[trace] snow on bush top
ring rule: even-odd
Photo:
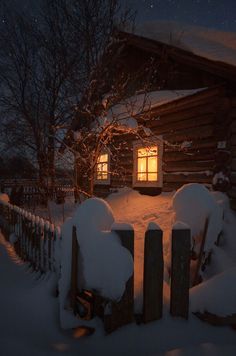
[[[222,207],[219,205],[217,203],[210,193],[206,187],[200,184],[194,183],[185,185],[176,192],[173,198],[173,206],[176,216],[176,221],[181,221],[190,226],[192,238],[198,236],[204,229],[206,219],[209,218],[209,222],[205,248],[209,250],[217,239],[219,233],[221,232],[223,224],[222,217]]]
[[[82,203],[77,209],[73,217],[66,221],[62,227],[62,258],[61,263],[62,267],[60,285],[60,299],[62,309],[65,306],[70,287],[72,232],[72,227],[75,226],[77,230],[77,238],[80,249],[78,273],[78,287],[81,288],[96,291],[105,297],[114,300],[119,300],[122,296],[125,290],[126,283],[133,273],[133,260],[129,251],[121,245],[121,241],[115,232],[111,232],[111,228],[114,222],[113,212],[106,201],[96,198],[91,198]]]
[[[221,316],[228,316],[236,313],[236,303],[235,305],[236,297],[236,266],[210,279],[195,287],[190,290],[190,307],[192,312],[202,312],[207,311],[216,315]]]
[[[73,216],[72,221],[76,226],[77,224],[79,229],[86,228],[94,229],[98,230],[103,231],[109,230],[114,222],[114,218],[113,213],[108,203],[102,199],[96,198],[92,198],[86,200],[78,207]]]
[[[5,193],[0,193],[0,201],[5,203],[9,203],[10,201],[9,196]]]

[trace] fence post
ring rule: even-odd
[[[163,299],[163,274],[164,270],[163,251],[163,243],[162,241],[163,233],[159,226],[154,223],[150,223],[147,230],[145,234],[144,261],[144,267],[143,290],[143,322],[146,323],[151,321],[160,319],[162,317]]]
[[[170,313],[174,316],[184,317],[182,318],[188,319],[189,307],[189,297],[190,275],[190,260],[191,238],[191,232],[188,226],[181,222],[177,222],[173,227],[172,234],[172,252],[171,275],[171,290]]]
[[[76,226],[73,226],[72,235],[72,249],[71,254],[72,252],[71,267],[71,284],[70,295],[71,293],[70,300],[70,304],[72,309],[75,314],[76,312],[76,306],[78,290],[78,284],[77,286],[78,280],[78,263],[79,247],[77,239]]]
[[[116,303],[117,302],[112,302],[110,306],[111,310],[109,314],[104,315],[104,327],[106,332],[109,333],[113,331],[119,327],[129,323],[133,321],[134,315],[134,273],[127,282],[125,291],[120,301]],[[116,233],[119,237],[123,246],[128,249],[134,258],[134,234],[133,227],[128,224],[116,224],[112,230],[112,231]]]

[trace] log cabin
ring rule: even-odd
[[[151,61],[153,66],[151,89],[147,94],[149,105],[140,112],[132,115],[144,128],[143,132],[149,136],[149,141],[140,139],[140,135],[129,134],[118,136],[114,140],[114,147],[119,147],[118,155],[111,148],[99,156],[95,170],[94,193],[98,196],[104,196],[117,189],[126,186],[134,188],[145,194],[155,195],[163,191],[169,191],[176,190],[184,184],[194,182],[200,183],[228,193],[232,203],[232,207],[236,209],[236,35],[212,30],[206,30],[189,28],[181,32],[177,30],[177,37],[171,32],[155,24],[149,24],[147,28],[140,27],[133,32],[129,31],[118,31],[113,45],[109,47],[109,53],[106,57],[106,65],[109,78],[115,78],[123,73],[128,73],[129,77],[137,77],[136,73],[141,73],[146,64]],[[141,75],[136,83],[132,82],[128,91],[131,97],[138,101],[141,94],[135,95],[143,87],[145,77]],[[103,94],[108,93],[110,84],[103,88]],[[72,129],[77,130],[76,119]]]

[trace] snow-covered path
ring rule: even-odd
[[[54,354],[58,348],[63,348],[63,343],[65,343],[65,337],[59,332],[59,322],[55,319],[58,317],[57,308],[57,304],[50,292],[51,280],[37,280],[35,275],[26,270],[26,266],[17,258],[11,245],[5,241],[4,237],[0,234],[0,286],[0,352],[1,356],[17,355],[31,355]],[[55,326],[58,325],[58,330]]]

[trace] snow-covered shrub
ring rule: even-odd
[[[119,300],[122,296],[125,290],[126,283],[133,273],[133,260],[129,251],[122,246],[119,238],[111,229],[114,219],[112,211],[108,204],[104,200],[96,198],[91,198],[82,203],[77,209],[73,217],[66,221],[62,227],[61,264],[62,268],[61,273],[61,278],[59,283],[60,293],[60,302],[65,305],[70,287],[71,265],[72,227],[76,225],[77,231],[77,239],[79,244],[80,252],[78,270],[78,287],[96,291],[103,296],[113,300]]]
[[[236,313],[236,306],[235,302],[236,298],[236,267],[233,267],[215,276],[209,280],[195,287],[190,290],[190,307],[192,312],[203,312],[207,311],[216,315],[221,316],[226,316],[231,315]]]
[[[206,238],[205,250],[210,250],[216,241],[218,236],[222,229],[223,223],[223,213],[222,208],[215,200],[209,191],[205,186],[195,183],[187,184],[180,188],[175,194],[173,198],[173,206],[175,213],[175,217],[176,221],[181,221],[185,223],[190,226],[192,239],[196,237],[204,230],[204,226],[207,218],[209,218],[208,232]]]

